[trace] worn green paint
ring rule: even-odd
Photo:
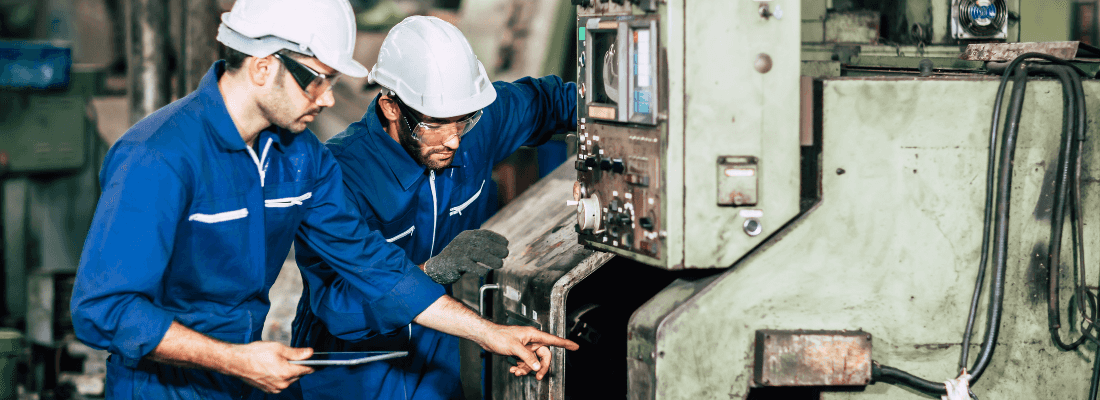
[[[1020,33],[1018,41],[1029,42],[1062,41],[1071,39],[1072,12],[1071,7],[1075,2],[1071,0],[1018,0],[1020,4],[1020,20],[1018,24]]]
[[[637,311],[630,326],[654,325],[642,319],[664,315],[655,333],[632,341],[649,340],[656,350],[653,397],[631,395],[635,398],[676,399],[743,399],[748,395],[754,332],[759,329],[863,330],[875,336],[873,359],[932,380],[954,378],[963,327],[979,258],[989,122],[997,80],[985,78],[964,81],[943,79],[836,79],[824,81],[823,107],[822,200],[781,233],[683,303],[668,313],[668,302],[652,301]],[[1049,232],[1049,195],[1061,128],[1061,88],[1050,80],[1029,84],[1015,164],[1004,319],[993,363],[973,390],[984,399],[1035,398],[1081,398],[1087,392],[1093,349],[1061,353],[1052,345],[1046,327],[1045,253]],[[1086,221],[1095,221],[1100,192],[1092,178],[1100,172],[1100,148],[1086,141],[1084,203]],[[857,392],[825,392],[825,399],[929,398],[895,386],[877,383]],[[1100,235],[1097,224],[1085,225],[1086,250],[1099,248]],[[1085,88],[1091,105],[1100,101],[1100,83],[1087,82]],[[1097,266],[1098,252],[1086,251],[1087,265]],[[985,312],[981,312],[975,343],[981,342]],[[644,349],[643,344],[631,343],[632,349]],[[1094,266],[1088,279],[1098,276]],[[1066,272],[1062,282],[1073,281]]]
[[[681,90],[670,90],[670,99],[682,99],[683,114],[669,117],[668,142],[683,142],[683,152],[675,152],[671,145],[666,155],[668,164],[683,164],[682,186],[673,181],[674,170],[669,170],[668,196],[672,199],[682,187],[684,228],[680,236],[669,232],[669,242],[683,241],[683,268],[725,268],[740,258],[798,213],[799,105],[800,42],[799,27],[800,6],[796,1],[769,1],[771,9],[782,8],[786,14],[782,19],[759,17],[757,2],[698,2],[668,1],[667,9],[682,8],[685,24],[682,31],[667,29],[669,48],[683,44],[683,58],[707,62],[689,62],[684,66]],[[755,207],[721,207],[717,206],[715,164],[719,156],[758,156],[759,200]],[[763,234],[750,238],[740,229],[744,221],[739,212],[746,209],[762,210]],[[753,65],[763,54],[771,59],[771,70],[761,73]],[[737,36],[737,40],[720,39]]]
[[[841,76],[841,71],[842,67],[840,62],[836,61],[803,61],[800,73],[803,76],[818,77],[837,77]]]

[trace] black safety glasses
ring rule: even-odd
[[[285,65],[287,70],[302,90],[313,100],[317,98],[333,88],[338,76],[329,76],[319,73],[311,68],[296,61],[292,58],[288,56],[284,56],[278,53],[272,54],[281,61]]]

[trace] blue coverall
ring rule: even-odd
[[[340,169],[332,155],[309,130],[298,135],[272,126],[260,132],[255,150],[246,146],[230,117],[216,82],[226,69],[223,60],[213,64],[196,91],[141,120],[115,143],[106,157],[100,179],[103,191],[83,251],[71,303],[74,327],[78,338],[92,347],[109,350],[106,397],[112,399],[237,399],[255,394],[242,380],[206,370],[175,367],[143,359],[159,344],[173,320],[200,333],[232,344],[258,341],[270,306],[269,293],[294,239],[309,246],[326,262],[324,271],[315,271],[313,276],[323,276],[329,284],[357,295],[330,299],[348,311],[346,323],[385,332],[401,329],[445,292],[407,259],[403,251],[360,223],[360,215],[347,201]]]
[[[553,134],[576,130],[576,86],[554,76],[539,79],[523,78],[513,83],[494,82],[498,98],[485,109],[480,121],[462,139],[451,166],[440,171],[432,171],[419,164],[384,130],[377,112],[377,98],[372,102],[362,120],[353,124],[326,144],[342,167],[348,199],[364,218],[367,225],[404,250],[413,263],[419,265],[438,253],[461,231],[477,228],[492,215],[487,207],[493,167],[520,147],[542,144]],[[411,399],[422,400],[463,398],[459,374],[458,339],[415,324],[395,335],[377,336],[364,335],[360,327],[340,319],[339,315],[316,311],[304,300],[316,296],[316,279],[308,279],[295,321],[292,343],[297,347],[310,346],[320,351],[381,350],[409,350],[410,357],[349,367],[326,368],[301,378],[301,385],[306,399],[343,399],[352,393],[363,399]],[[299,265],[324,264],[306,242],[295,245]]]

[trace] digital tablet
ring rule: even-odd
[[[355,365],[370,362],[403,357],[408,355],[408,351],[364,351],[362,352],[316,352],[309,359],[297,361],[288,361],[292,364],[314,366],[337,365]]]

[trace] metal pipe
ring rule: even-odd
[[[197,89],[200,81],[214,62],[219,59],[218,47],[214,36],[220,22],[220,10],[217,0],[183,0],[183,11],[179,17],[181,27],[180,44],[180,67],[177,75],[178,83],[178,89],[177,94],[181,97]]]
[[[170,82],[166,57],[168,46],[167,2],[160,0],[126,0],[125,7],[126,22],[125,27],[126,36],[128,96],[130,111],[130,123],[133,124],[170,102]]]

